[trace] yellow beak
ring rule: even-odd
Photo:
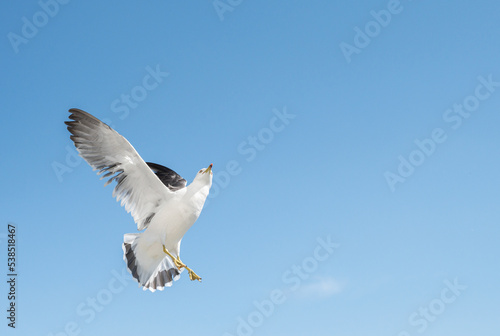
[[[210,164],[209,166],[203,173],[211,172],[213,164]]]

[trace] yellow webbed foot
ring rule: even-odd
[[[187,271],[188,269],[190,280],[192,281],[197,280],[201,282],[202,278],[195,273],[195,272],[190,269],[186,267]]]
[[[163,251],[168,255],[169,255],[173,262],[176,267],[180,270],[185,267],[189,274],[189,276],[191,281],[197,280],[201,282],[202,278],[196,274],[193,270],[188,267],[181,261],[179,256],[176,258],[168,251],[164,245],[163,246]]]

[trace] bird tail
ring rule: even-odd
[[[163,247],[159,241],[152,242],[141,238],[142,232],[135,234],[124,234],[124,244],[123,242],[124,259],[127,265],[127,269],[143,288],[144,290],[148,289],[153,292],[156,290],[162,290],[166,287],[172,286],[173,282],[179,279],[180,275],[180,271],[175,266],[170,258],[163,251]]]

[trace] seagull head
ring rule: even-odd
[[[195,180],[197,180],[206,184],[212,185],[212,178],[213,174],[212,169],[213,164],[211,164],[206,168],[200,169],[195,178]]]

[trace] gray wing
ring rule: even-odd
[[[169,168],[156,163],[146,162],[146,163],[161,181],[167,188],[173,192],[186,187],[187,181],[174,171]]]
[[[105,173],[101,178],[109,178],[105,186],[115,180],[117,184],[112,194],[133,217],[139,230],[146,228],[162,204],[170,199],[174,193],[166,187],[143,160],[130,143],[113,129],[85,111],[73,108],[68,111],[72,114],[68,117],[73,120],[65,122],[69,131],[73,135],[69,136],[73,141],[81,157],[95,170],[99,170],[98,175]]]

